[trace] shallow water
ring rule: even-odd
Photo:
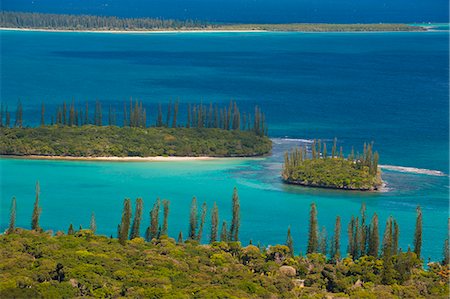
[[[180,229],[187,233],[189,206],[193,195],[210,206],[216,200],[223,219],[230,220],[232,187],[237,186],[241,197],[242,215],[241,240],[271,244],[284,242],[287,227],[291,224],[297,251],[305,251],[309,204],[314,201],[318,206],[320,223],[331,233],[335,215],[343,216],[343,234],[351,214],[357,214],[362,201],[367,204],[369,214],[378,212],[381,224],[391,214],[399,221],[402,249],[412,243],[416,205],[420,204],[424,211],[424,258],[440,259],[447,228],[448,206],[448,34],[444,32],[414,33],[265,33],[163,34],[154,35],[14,32],[1,32],[1,98],[13,109],[19,96],[22,100],[28,125],[38,123],[41,100],[45,100],[49,112],[63,100],[84,101],[88,99],[120,104],[131,96],[142,99],[149,107],[179,97],[182,103],[237,100],[244,110],[250,111],[255,103],[259,103],[266,112],[275,146],[273,156],[264,159],[162,163],[74,162],[0,159],[1,175],[1,230],[6,227],[11,196],[18,197],[18,225],[28,227],[34,198],[34,182],[40,179],[42,194],[42,227],[53,230],[66,229],[69,224],[88,226],[91,210],[96,213],[99,234],[115,234],[124,197],[144,197],[147,217],[144,225],[148,224],[148,210],[157,196],[171,200],[169,233],[174,237]],[[345,149],[373,140],[381,155],[381,164],[389,166],[383,170],[383,177],[387,184],[386,192],[378,193],[347,192],[286,186],[279,181],[282,151],[313,138],[321,138],[330,142],[336,136]]]

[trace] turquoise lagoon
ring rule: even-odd
[[[447,235],[448,203],[449,199],[448,166],[448,32],[407,33],[288,33],[114,34],[16,32],[1,31],[1,99],[14,111],[18,97],[23,101],[28,126],[38,124],[41,100],[46,101],[47,111],[53,111],[62,100],[93,101],[97,98],[104,102],[120,105],[131,96],[142,100],[151,108],[179,97],[181,103],[213,101],[227,103],[232,97],[248,112],[258,102],[267,115],[274,144],[273,155],[265,158],[175,162],[89,162],[0,159],[0,185],[1,229],[6,229],[11,196],[17,196],[17,225],[29,228],[34,196],[34,185],[38,179],[41,185],[42,227],[53,231],[66,230],[69,224],[88,226],[91,212],[96,214],[98,233],[115,236],[124,198],[144,197],[145,217],[142,234],[149,221],[148,212],[157,197],[171,200],[169,234],[175,237],[180,230],[187,234],[190,202],[193,196],[210,207],[217,202],[222,220],[230,221],[232,188],[236,186],[240,191],[242,218],[240,238],[245,245],[249,242],[267,244],[285,243],[287,227],[291,225],[297,252],[305,252],[309,206],[313,201],[318,205],[319,221],[331,235],[336,215],[343,217],[343,251],[346,247],[346,226],[352,214],[357,215],[362,202],[366,203],[369,217],[376,211],[380,217],[381,228],[391,214],[400,223],[400,246],[404,251],[412,242],[417,204],[422,207],[424,215],[424,259],[441,259],[443,242]],[[349,192],[314,189],[282,185],[279,176],[283,151],[317,137],[330,142],[336,136],[343,148],[358,147],[365,141],[373,141],[380,152],[386,190],[378,193]]]

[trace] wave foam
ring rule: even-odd
[[[311,139],[306,139],[288,138],[272,138],[272,141],[275,142],[294,142],[309,143],[313,143],[313,140]]]
[[[412,167],[397,166],[389,165],[379,165],[380,168],[389,170],[393,171],[410,173],[421,174],[436,176],[447,176],[444,172],[436,170],[424,169]]]

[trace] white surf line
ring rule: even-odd
[[[436,170],[424,169],[412,167],[397,166],[391,165],[379,165],[379,168],[393,171],[409,173],[422,174],[434,176],[447,176],[444,172]]]

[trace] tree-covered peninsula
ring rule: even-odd
[[[347,158],[344,157],[342,146],[338,152],[335,138],[331,151],[327,153],[327,144],[320,141],[314,141],[311,147],[311,153],[309,154],[306,147],[297,148],[285,153],[282,174],[284,183],[315,187],[366,191],[378,190],[382,184],[381,173],[378,167],[379,156],[378,152],[373,152],[373,144],[364,144],[363,154],[355,153],[353,148]]]
[[[311,32],[329,32],[362,31],[422,31],[427,30],[423,27],[417,26],[411,26],[407,24],[305,24],[301,23],[279,24],[233,24],[217,23],[195,20],[179,20],[152,18],[124,18],[109,16],[77,15],[52,14],[17,12],[11,12],[5,11],[0,13],[0,27],[7,28],[30,29],[57,30],[90,31],[159,31],[163,30],[168,31],[176,31],[180,30],[191,31],[206,31],[204,30],[225,31],[288,31]]]
[[[337,216],[332,235],[327,237],[325,228],[319,229],[316,205],[311,203],[306,252],[298,254],[298,245],[288,226],[285,244],[270,246],[258,244],[241,245],[239,234],[242,214],[237,189],[233,190],[230,226],[221,217],[216,204],[210,209],[205,203],[199,205],[193,197],[185,235],[180,231],[176,239],[169,237],[168,230],[170,204],[168,200],[156,200],[151,207],[149,225],[143,234],[141,230],[144,202],[142,198],[135,199],[134,212],[131,199],[124,199],[122,215],[117,228],[117,237],[99,235],[95,214],[91,215],[84,228],[70,224],[66,232],[45,231],[40,223],[41,207],[40,189],[37,183],[35,200],[31,220],[31,231],[16,227],[16,212],[22,208],[20,201],[12,198],[9,227],[0,237],[0,298],[72,298],[76,297],[113,298],[121,297],[134,298],[414,298],[448,298],[449,263],[448,238],[444,243],[443,261],[429,262],[425,270],[421,258],[422,236],[422,210],[418,207],[412,248],[403,249],[399,247],[400,228],[393,216],[388,218],[381,239],[378,216],[375,212],[369,220],[364,203],[358,216],[353,216],[347,228],[348,236],[347,252],[341,251],[341,217]],[[222,224],[219,232],[219,220]]]
[[[154,122],[147,118],[147,111],[142,102],[132,101],[124,104],[121,112],[111,105],[106,113],[100,102],[96,102],[94,109],[90,109],[89,104],[78,106],[73,102],[69,104],[64,103],[56,108],[54,113],[48,114],[43,103],[39,116],[40,127],[26,127],[23,120],[23,107],[19,101],[16,111],[14,123],[6,105],[1,106],[0,154],[16,156],[107,157],[134,157],[179,156],[197,157],[201,156],[220,157],[249,157],[265,155],[271,151],[272,143],[268,137],[264,114],[256,106],[254,114],[241,112],[237,104],[232,102],[228,105],[221,107],[211,104],[188,105],[181,122],[178,102],[168,104],[164,112],[162,105],[157,105]]]

